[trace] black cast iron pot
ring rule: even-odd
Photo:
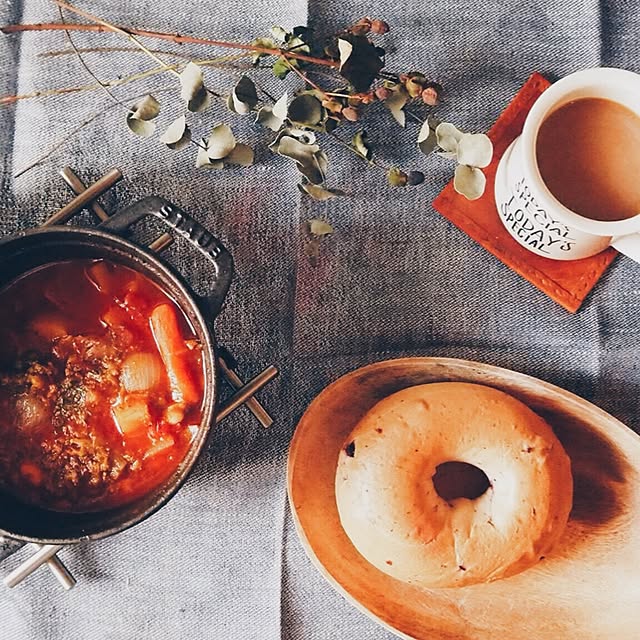
[[[191,447],[175,473],[156,489],[132,503],[106,511],[79,514],[52,512],[23,504],[10,495],[0,492],[0,560],[27,542],[62,545],[110,536],[138,523],[152,514],[166,503],[184,483],[202,450],[214,421],[218,388],[213,321],[220,309],[229,287],[233,271],[232,257],[219,241],[193,219],[172,204],[158,197],[148,197],[117,213],[97,228],[78,228],[66,226],[54,226],[23,231],[0,239],[0,289],[23,273],[46,263],[77,258],[105,258],[124,264],[149,278],[178,303],[194,329],[203,351],[204,388],[202,420]],[[130,226],[147,216],[155,216],[184,237],[210,261],[212,273],[208,296],[198,297],[180,276],[149,251],[125,239]]]

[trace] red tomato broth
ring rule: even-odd
[[[201,419],[203,390],[202,348],[181,309],[153,281],[121,264],[102,260],[74,260],[45,265],[18,278],[0,292],[0,486],[24,502],[52,510],[78,512],[102,510],[126,504],[154,489],[173,473],[188,451]],[[172,320],[171,339],[173,343],[169,368],[152,330],[152,316]],[[178,392],[180,385],[193,391],[183,399]]]

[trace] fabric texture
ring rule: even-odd
[[[264,431],[243,407],[214,430],[210,444],[188,482],[167,506],[144,523],[109,539],[65,549],[60,554],[80,583],[66,595],[44,568],[14,590],[0,589],[0,637],[15,640],[99,640],[137,637],[248,640],[357,638],[375,640],[392,637],[333,592],[311,565],[297,539],[286,502],[285,475],[287,446],[303,409],[324,386],[354,368],[381,359],[410,355],[450,356],[478,360],[535,375],[589,399],[637,430],[640,426],[640,370],[637,366],[639,267],[627,259],[617,259],[578,314],[572,316],[521,279],[435,212],[429,204],[452,176],[453,165],[439,158],[424,159],[415,148],[416,125],[400,130],[381,110],[372,115],[371,140],[384,161],[426,171],[426,185],[406,190],[389,190],[382,175],[328,141],[331,184],[347,189],[351,196],[319,203],[299,196],[297,173],[291,162],[268,152],[266,131],[228,113],[220,103],[195,120],[203,131],[217,121],[231,124],[239,139],[257,148],[257,163],[250,168],[207,172],[194,170],[193,150],[170,152],[155,141],[137,142],[127,131],[121,111],[115,108],[98,117],[37,167],[16,179],[12,177],[97,111],[111,105],[103,92],[29,100],[0,109],[0,146],[2,150],[0,234],[35,225],[69,200],[70,193],[56,172],[69,164],[88,182],[118,165],[126,178],[102,200],[110,212],[150,193],[174,201],[216,233],[234,254],[237,272],[228,302],[215,327],[220,343],[230,347],[247,379],[272,362],[281,373],[259,396],[277,422]],[[308,23],[320,34],[333,32],[365,15],[382,17],[392,25],[386,43],[390,68],[401,72],[419,69],[445,86],[447,99],[437,114],[471,131],[485,131],[534,69],[554,79],[588,66],[618,66],[640,72],[639,14],[636,0],[493,0],[481,4],[473,0],[343,1],[167,2],[87,0],[77,4],[114,22],[159,30],[249,41],[277,23],[287,27]],[[0,37],[1,95],[94,82],[73,56],[41,57],[44,52],[69,48],[62,31]],[[150,60],[135,51],[85,55],[88,63],[103,80],[149,68]],[[2,23],[58,21],[57,8],[45,0],[7,0],[0,9]],[[337,233],[323,245],[319,266],[311,267],[304,251],[302,223],[311,218],[329,219]],[[207,272],[179,242],[166,255],[200,289],[206,288]],[[128,46],[115,34],[73,34],[77,46]],[[174,81],[166,75],[114,91],[123,100]],[[229,88],[240,70],[207,70],[210,87]],[[0,564],[3,575],[27,557],[25,549]],[[179,52],[196,58],[208,56],[201,46],[184,45]],[[168,101],[160,120],[166,124],[179,113]],[[264,85],[271,91],[283,91],[276,81]]]

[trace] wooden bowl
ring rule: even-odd
[[[585,400],[559,388],[529,376],[476,362],[439,358],[407,358],[376,363],[347,374],[326,388],[311,404],[299,423],[290,447],[288,465],[288,494],[297,532],[309,557],[329,583],[359,609],[400,637],[421,640],[451,639],[566,640],[637,639],[640,633],[640,437],[616,419]],[[407,386],[440,381],[476,382],[500,389],[523,401],[550,423],[571,458],[574,478],[574,503],[566,533],[552,554],[534,567],[508,579],[460,588],[427,590],[408,585],[377,570],[358,553],[342,529],[336,505],[334,482],[339,450],[357,422],[377,401]]]

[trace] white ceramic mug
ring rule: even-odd
[[[536,141],[540,125],[550,113],[567,102],[582,98],[592,97],[609,99],[625,106],[640,116],[640,75],[622,69],[606,68],[594,68],[574,73],[556,82],[539,97],[527,116],[522,133],[506,150],[498,166],[495,184],[496,203],[501,220],[513,238],[528,250],[545,257],[558,260],[574,260],[594,255],[611,245],[640,263],[640,215],[619,221],[599,221],[583,217],[564,206],[554,197],[542,179],[536,160]],[[640,153],[639,149],[630,149],[629,153]]]

